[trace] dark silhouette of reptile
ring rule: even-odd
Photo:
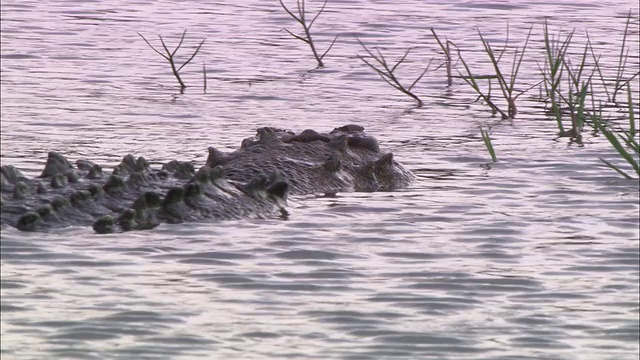
[[[234,219],[252,217],[286,216],[286,200],[288,195],[323,194],[350,191],[388,191],[408,186],[414,179],[413,174],[394,160],[392,154],[381,152],[376,139],[364,133],[362,126],[348,125],[324,134],[309,129],[298,134],[288,131],[267,127],[258,129],[256,137],[244,139],[239,150],[225,154],[212,147],[205,165],[196,170],[192,163],[174,160],[163,165],[161,169],[151,169],[145,158],[126,155],[110,176],[105,174],[100,166],[86,160],[78,160],[75,167],[62,155],[50,151],[44,170],[38,178],[27,179],[12,165],[1,166],[1,224],[27,231],[36,231],[69,226],[92,226],[97,233],[104,233],[152,228],[163,222],[172,223],[210,219]]]

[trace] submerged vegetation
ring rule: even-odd
[[[634,67],[635,72],[629,74],[630,52],[629,39],[632,16],[630,12],[627,17],[614,75],[609,77],[605,74],[588,32],[585,32],[586,41],[576,59],[572,48],[575,32],[551,34],[546,20],[542,27],[544,60],[525,58],[525,53],[530,45],[533,26],[529,29],[522,47],[509,47],[509,28],[504,45],[499,49],[494,48],[479,29],[479,38],[493,72],[487,75],[476,75],[463,56],[463,51],[448,39],[443,44],[434,28],[430,29],[437,43],[444,54],[447,68],[447,84],[451,84],[452,53],[450,47],[454,47],[463,70],[458,72],[460,78],[473,89],[478,96],[476,101],[480,100],[490,108],[493,114],[499,114],[504,119],[514,119],[517,115],[516,99],[536,87],[540,87],[540,96],[535,101],[542,103],[546,114],[555,122],[559,137],[569,137],[570,141],[582,145],[582,133],[587,125],[595,134],[602,133],[623,161],[630,165],[640,178],[639,163],[638,131],[636,125],[637,104],[633,102],[632,81],[638,78],[640,72]],[[537,65],[541,79],[522,90],[516,90],[516,81],[523,62],[533,62]],[[487,131],[480,129],[482,138],[493,161],[496,162],[496,155]],[[612,120],[610,114],[625,110],[629,124],[628,130],[623,130],[618,123],[622,120],[618,114]],[[619,167],[600,157],[603,163],[627,179],[634,178]],[[510,68],[506,71],[500,60],[508,53],[513,53]],[[626,103],[618,101],[617,96],[624,87],[628,89]],[[497,96],[492,94],[492,81],[497,81],[501,93]],[[486,81],[487,86],[481,87],[481,81]]]
[[[458,56],[464,67],[465,75],[459,72],[462,79],[474,89],[486,104],[490,106],[494,113],[500,113],[503,118],[513,118],[517,115],[516,99],[530,89],[518,92],[518,94],[514,96],[516,81],[525,53],[531,34],[533,27],[531,27],[525,41],[521,51],[516,47],[511,68],[507,76],[505,70],[501,68],[500,62],[506,51],[502,51],[498,54],[494,50],[490,44],[485,38],[478,28],[478,35],[495,71],[495,75],[484,77],[489,81],[488,90],[486,93],[482,91],[478,83],[479,78],[473,75],[469,67],[458,48]],[[503,97],[507,105],[507,109],[504,110],[495,104],[491,99],[491,80],[497,79]],[[507,35],[504,47],[506,50],[509,45],[509,30],[507,27]]]
[[[497,162],[497,158],[489,135],[489,132],[481,128],[481,130],[480,128],[482,138],[489,153],[491,157],[493,162]]]
[[[586,30],[583,44],[575,46],[576,31],[552,33],[546,20],[542,25],[541,40],[533,36],[535,25],[530,26],[521,44],[513,45],[510,36],[510,29],[507,24],[505,40],[498,45],[478,28],[477,33],[481,52],[485,55],[486,63],[471,62],[467,56],[471,49],[460,47],[446,37],[443,42],[434,28],[428,28],[444,56],[444,62],[431,71],[445,67],[448,88],[461,84],[467,84],[476,96],[475,102],[480,102],[488,106],[494,116],[499,114],[502,119],[515,119],[518,115],[517,102],[521,96],[535,88],[539,88],[539,96],[530,95],[525,100],[536,102],[536,108],[543,109],[539,115],[546,117],[555,125],[559,138],[566,137],[573,143],[583,146],[582,135],[586,127],[595,135],[602,133],[623,161],[631,166],[636,174],[640,177],[636,119],[637,105],[633,100],[634,91],[632,86],[640,73],[636,67],[629,71],[632,29],[638,24],[632,24],[633,16],[629,11],[621,38],[614,74],[608,74],[612,67],[605,67],[589,34]],[[433,58],[426,65],[410,83],[399,80],[397,72],[415,47],[408,48],[395,62],[389,61],[380,48],[366,43],[355,37],[365,54],[356,53],[356,57],[390,86],[415,101],[419,107],[425,106],[425,102],[414,90],[430,69]],[[336,36],[324,52],[319,53],[310,29],[326,8],[328,0],[324,0],[315,15],[309,18],[304,0],[296,0],[294,11],[289,8],[280,0],[280,7],[302,27],[303,33],[299,35],[285,28],[288,34],[308,45],[319,67],[325,67],[323,60],[340,36]],[[186,33],[185,29],[176,48],[170,52],[161,36],[160,41],[165,52],[158,51],[142,34],[138,33],[149,47],[168,61],[183,93],[186,86],[178,73],[197,55],[203,44],[203,39],[188,59],[181,66],[176,65],[174,57],[183,43]],[[521,69],[526,66],[537,68],[539,79],[529,79],[529,84],[519,85]],[[481,127],[480,134],[493,162],[498,160],[487,130]],[[633,178],[627,171],[607,160],[600,158],[602,162],[625,178]],[[620,115],[624,111],[629,122],[628,129],[622,129]],[[203,62],[203,92],[207,93],[207,79],[206,68]],[[626,88],[628,93],[625,101],[620,101],[618,95]],[[479,73],[479,67],[486,73]],[[459,78],[463,82],[453,82]]]
[[[591,119],[598,130],[604,135],[620,156],[623,159],[632,167],[638,177],[640,178],[640,147],[639,143],[636,139],[635,116],[631,91],[631,87],[627,84],[628,98],[628,110],[629,130],[617,129],[619,130],[611,130],[608,126],[608,124],[601,121],[601,117],[592,115]],[[600,159],[603,163],[627,179],[632,179],[632,177],[615,165],[601,157]],[[631,154],[627,149],[631,149]],[[618,140],[622,140],[622,143]]]

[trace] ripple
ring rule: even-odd
[[[563,342],[553,340],[534,337],[518,337],[510,339],[514,346],[526,348],[534,348],[549,349],[547,348],[556,349],[568,349],[573,347]]]
[[[433,65],[443,61],[427,24],[458,45],[474,72],[493,72],[477,34],[478,26],[492,45],[502,48],[508,22],[511,49],[522,45],[532,23],[533,30],[516,88],[525,89],[540,79],[536,62],[543,58],[542,24],[547,20],[552,34],[574,28],[575,51],[585,44],[587,29],[605,78],[614,77],[627,11],[638,9],[635,1],[554,2],[538,0],[511,2],[453,1],[449,2],[332,0],[313,27],[318,48],[323,52],[337,33],[341,35],[319,71],[306,45],[289,37],[282,29],[300,30],[278,3],[255,0],[215,3],[138,1],[51,3],[24,0],[2,3],[2,163],[23,168],[25,176],[38,176],[50,150],[113,167],[125,152],[143,156],[156,165],[176,158],[204,165],[209,145],[231,152],[260,126],[327,131],[349,123],[362,124],[394,158],[413,169],[418,178],[409,190],[375,193],[346,193],[289,199],[290,217],[286,220],[263,219],[163,225],[149,231],[99,236],[87,228],[71,228],[49,233],[27,233],[4,227],[0,238],[2,358],[17,359],[77,358],[88,359],[517,359],[638,359],[639,193],[637,180],[625,180],[599,162],[600,157],[625,166],[603,136],[584,131],[581,145],[557,137],[555,120],[540,116],[544,108],[535,89],[518,98],[518,117],[506,121],[494,117],[460,78],[447,87],[445,69],[434,65],[413,89],[426,101],[422,108],[386,84],[356,56],[363,53],[356,36],[379,48],[389,61],[397,61],[410,46],[412,50],[398,70],[401,81],[411,81],[433,56]],[[207,39],[192,63],[180,70],[187,87],[182,94],[165,60],[156,55],[136,34],[142,27],[149,38],[161,34],[170,46],[178,43],[182,28],[189,30],[177,57],[184,60],[200,39]],[[478,128],[489,129],[499,162],[492,164]],[[203,92],[202,65],[208,70],[207,94]],[[625,127],[629,122],[616,120],[613,111],[611,125]],[[318,11],[318,2],[308,2],[308,14]],[[637,53],[638,41],[629,41],[631,54]],[[631,56],[628,65],[637,69],[638,60]],[[627,38],[638,38],[635,25]]]
[[[102,341],[106,340],[115,339],[119,337],[120,335],[114,333],[109,329],[98,329],[90,327],[84,326],[71,331],[59,333],[50,337],[50,339],[54,340],[73,341]]]
[[[280,258],[298,260],[302,259],[323,260],[333,260],[344,257],[353,257],[345,254],[341,254],[336,252],[323,251],[315,250],[305,250],[301,249],[299,250],[292,250],[276,254],[275,256]]]
[[[27,307],[19,306],[8,304],[4,302],[0,304],[0,308],[2,313],[28,311],[31,310]]]
[[[151,311],[124,311],[116,314],[101,318],[99,321],[107,322],[128,323],[176,323],[183,322],[183,320],[155,312]]]

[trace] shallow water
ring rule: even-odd
[[[541,25],[546,17],[553,32],[577,27],[576,44],[581,44],[587,28],[609,76],[613,74],[628,9],[639,12],[635,2],[499,1],[332,1],[314,26],[319,48],[324,49],[336,34],[343,34],[319,71],[305,45],[288,37],[282,27],[298,30],[275,1],[218,2],[205,5],[188,2],[2,1],[1,164],[13,164],[37,176],[50,150],[112,166],[127,153],[143,155],[155,165],[175,158],[204,164],[210,144],[230,151],[260,126],[326,130],[349,123],[361,124],[419,177],[413,188],[389,193],[345,193],[334,196],[290,199],[290,220],[250,220],[195,224],[163,225],[151,231],[99,236],[82,227],[44,234],[2,229],[1,246],[2,359],[77,358],[81,359],[298,358],[337,359],[637,359],[639,350],[639,182],[620,178],[597,158],[618,159],[604,138],[585,132],[583,147],[555,137],[555,123],[543,115],[533,93],[523,96],[518,117],[511,122],[494,119],[462,81],[447,90],[443,68],[427,74],[416,90],[426,102],[422,109],[389,87],[354,56],[362,52],[356,37],[398,59],[408,46],[417,46],[400,74],[410,80],[433,58],[441,62],[430,26],[460,46],[479,72],[489,70],[475,27],[497,43],[503,42],[508,22],[513,43],[521,43],[533,23],[532,47],[522,74],[522,89],[538,81],[536,59],[541,59]],[[182,96],[164,60],[147,47],[136,31],[153,41],[158,33],[174,45],[182,30],[188,29],[185,51],[206,37],[202,52],[182,72],[188,87]],[[499,162],[491,164],[478,127],[490,127]],[[630,36],[632,55],[638,52],[637,25]],[[208,93],[202,90],[202,61],[208,70]]]

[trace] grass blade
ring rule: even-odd
[[[628,83],[627,85],[628,105],[629,126],[630,132],[632,137],[635,137],[636,133],[637,133],[635,125],[635,118],[633,106],[633,103],[631,87]]]
[[[629,180],[634,179],[616,166],[607,161],[602,158],[599,158],[601,161],[609,167],[617,172],[624,177]]]
[[[490,138],[488,132],[481,128],[481,130],[480,128],[482,138],[489,153],[494,163],[497,162],[497,158]]]
[[[634,169],[640,177],[640,165],[636,161],[631,154],[629,154],[622,144],[619,141],[616,136],[603,125],[596,117],[591,117],[596,126],[609,141],[613,147],[617,150],[621,157],[625,159]]]

